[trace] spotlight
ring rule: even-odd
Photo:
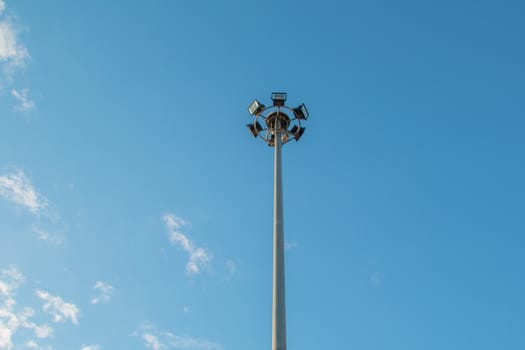
[[[254,137],[257,137],[258,133],[256,130],[254,125],[252,124],[248,124],[246,125],[250,132]]]
[[[306,107],[303,102],[298,108],[293,109],[294,114],[297,119],[302,119],[307,120],[309,115],[309,113]]]
[[[287,97],[287,93],[281,92],[273,92],[271,96],[271,97],[273,101],[273,105],[279,107],[284,106],[284,102],[285,102]]]
[[[247,124],[247,127],[252,135],[255,137],[257,137],[259,133],[260,132],[264,129],[263,128],[258,121],[257,121],[252,124]]]
[[[296,125],[292,125],[294,126],[290,129],[290,133],[293,135],[296,135],[294,134],[298,131],[299,127]]]
[[[263,128],[259,122],[257,120],[255,123],[255,127],[258,133],[262,131],[263,129]]]
[[[299,127],[297,131],[294,134],[296,142],[297,141],[299,141],[299,140],[303,134],[305,130],[305,128],[303,127]]]
[[[248,110],[251,115],[258,115],[265,110],[265,106],[256,100],[254,100],[250,105],[248,109]]]

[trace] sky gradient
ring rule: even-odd
[[[431,350],[524,350],[525,278],[525,180],[525,97],[525,5],[519,1],[237,1],[65,1],[0,0],[0,349],[106,350],[110,349],[267,350],[271,347],[273,149],[253,139],[244,126],[251,120],[246,108],[254,98],[269,104],[271,91],[287,91],[289,105],[306,104],[311,114],[302,139],[284,146],[283,157],[288,349]]]

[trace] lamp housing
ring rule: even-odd
[[[303,127],[299,127],[297,131],[294,135],[296,141],[300,141],[299,140],[303,134],[305,130],[305,128]]]
[[[246,125],[251,134],[255,137],[259,136],[258,135],[258,130],[257,132],[256,128],[254,124],[248,124]]]
[[[302,104],[296,108],[293,109],[293,112],[296,118],[299,119],[307,120],[309,115],[309,113],[304,103]]]
[[[257,121],[256,121],[252,124],[247,124],[247,127],[252,135],[255,137],[257,137],[260,132],[264,130],[260,123]]]
[[[265,106],[255,99],[254,100],[250,105],[248,109],[250,115],[258,115],[265,110]]]
[[[284,106],[287,96],[287,93],[283,92],[273,92],[271,96],[273,103],[274,106],[280,107]]]

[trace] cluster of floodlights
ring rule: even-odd
[[[254,122],[246,126],[254,137],[259,137],[263,140],[270,146],[275,146],[275,137],[277,134],[281,135],[281,140],[283,144],[294,138],[297,142],[301,137],[306,129],[301,126],[301,121],[307,120],[309,115],[308,111],[304,103],[295,108],[284,106],[288,94],[281,92],[273,92],[271,96],[273,102],[273,106],[267,107],[255,99],[248,108],[249,114],[255,117]],[[283,109],[290,110],[295,118],[291,119],[288,115],[281,110]],[[259,122],[259,118],[265,122],[266,129]]]

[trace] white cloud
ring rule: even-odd
[[[48,206],[48,202],[46,198],[37,193],[30,181],[22,170],[16,169],[14,172],[0,176],[0,197],[2,197],[6,200],[21,206],[25,208],[35,215],[37,215],[45,210]]]
[[[37,234],[37,238],[40,240],[46,241],[53,244],[57,245],[61,245],[63,242],[63,238],[55,234],[53,234],[46,230],[44,230],[35,225],[33,227],[33,231]]]
[[[37,297],[45,302],[42,309],[46,312],[50,313],[53,317],[54,323],[63,322],[70,320],[73,324],[78,325],[78,318],[79,310],[77,306],[72,303],[68,303],[64,301],[61,297],[52,295],[45,291],[40,290],[36,290]]]
[[[11,341],[13,330],[9,328],[11,327],[5,326],[3,322],[0,322],[0,349],[11,349],[12,347],[12,339]]]
[[[40,326],[34,325],[32,328],[34,332],[36,337],[42,339],[50,337],[53,333],[53,328],[46,324]]]
[[[230,281],[236,274],[238,270],[239,264],[239,260],[227,259],[223,264],[223,265],[225,269],[225,274],[223,278],[224,281]]]
[[[49,344],[47,347],[40,346],[37,342],[32,339],[31,339],[27,341],[26,340],[25,347],[30,349],[45,350],[52,350],[52,348]]]
[[[172,348],[177,349],[184,349],[207,350],[221,350],[222,346],[216,343],[211,342],[207,340],[201,339],[196,338],[184,335],[176,335],[170,332],[165,332],[165,336],[167,344]]]
[[[150,333],[145,333],[141,336],[144,341],[147,348],[150,349],[157,350],[164,349],[167,347],[163,344],[162,344],[156,336]]]
[[[179,229],[183,227],[184,226],[188,226],[189,222],[173,214],[167,214],[165,215],[164,216],[164,220],[167,227],[171,229]]]
[[[4,0],[0,0],[0,92],[3,93],[5,87],[13,85],[16,73],[24,69],[31,57],[27,48],[19,39],[19,26],[12,20],[13,16],[5,15],[4,12],[6,5]],[[22,89],[11,89],[11,95],[18,101],[13,109],[17,112],[29,112],[35,109],[35,102],[29,98],[29,89],[24,88]]]
[[[15,73],[24,68],[30,58],[29,50],[20,41],[18,37],[19,32],[17,27],[13,22],[11,16],[3,15],[6,5],[4,0],[0,0],[0,92],[2,92],[6,85],[11,85],[14,80]],[[16,111],[22,111],[26,112],[35,108],[34,102],[28,98],[28,89],[12,90],[12,95],[18,100],[19,104],[15,108]]]
[[[139,331],[134,334],[138,336],[144,341],[146,348],[155,350],[168,349],[197,350],[221,350],[224,348],[219,344],[203,339],[193,337],[186,335],[177,335],[171,332],[159,330],[150,323],[146,323],[141,326]]]
[[[109,284],[109,283],[101,281],[97,281],[94,286],[93,289],[97,290],[99,294],[91,299],[91,304],[94,304],[105,303],[109,302],[113,294],[114,288],[114,287]]]
[[[284,247],[285,251],[288,251],[297,248],[299,246],[297,242],[293,242],[285,241],[284,243]]]
[[[39,349],[41,347],[33,340],[28,340],[25,344],[26,347],[29,348],[35,349]]]
[[[57,245],[64,243],[64,237],[67,231],[67,225],[61,224],[62,228],[57,226],[61,220],[60,216],[55,208],[51,207],[48,199],[37,191],[30,180],[22,170],[16,167],[11,167],[11,169],[2,175],[0,173],[0,198],[19,206],[25,209],[36,217],[37,222],[32,228],[38,239]],[[45,229],[42,227],[50,227],[52,230]]]
[[[0,349],[13,349],[12,337],[21,329],[26,329],[32,331],[35,336],[41,339],[47,338],[51,336],[53,332],[52,328],[46,324],[38,325],[30,320],[34,315],[34,310],[29,307],[22,308],[20,312],[16,310],[17,301],[15,300],[16,292],[20,285],[24,283],[25,277],[18,271],[16,267],[13,266],[0,272]],[[37,342],[29,341],[29,346],[35,345]]]
[[[15,265],[11,265],[9,268],[2,270],[1,275],[1,276],[10,280],[12,285],[17,289],[19,285],[25,281],[25,279],[24,275],[20,272],[18,270]]]
[[[14,98],[18,101],[18,105],[14,106],[14,110],[20,112],[28,112],[34,109],[35,109],[35,102],[28,98],[29,89],[25,88],[20,90],[12,89],[11,93]]]
[[[186,272],[189,274],[195,274],[200,272],[202,268],[206,266],[212,258],[211,254],[203,248],[195,246],[188,237],[188,236],[181,231],[181,228],[189,225],[189,223],[173,214],[166,214],[163,218],[165,224],[169,234],[169,239],[172,244],[181,247],[184,251],[188,253],[189,257],[186,267]]]
[[[11,81],[15,72],[25,66],[30,56],[26,47],[18,41],[18,33],[11,21],[7,18],[0,20],[0,63],[3,73],[3,78],[8,81]],[[0,82],[0,87],[2,84],[2,79]],[[5,9],[5,3],[2,3]]]
[[[100,345],[93,345],[85,346],[85,345],[80,349],[83,350],[99,350],[101,349]]]

